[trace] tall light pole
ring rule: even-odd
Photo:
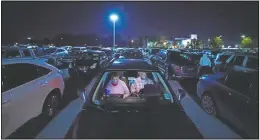
[[[111,16],[110,14],[110,18],[113,22],[113,49],[115,49],[115,22],[118,20],[118,16],[116,14],[112,14]]]

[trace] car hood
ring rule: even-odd
[[[191,120],[187,117],[184,111],[179,110],[169,113],[147,112],[138,112],[135,110],[120,112],[112,111],[114,112],[100,112],[96,111],[94,112],[85,110],[80,114],[80,118],[76,124],[76,135],[72,138],[81,138],[85,139],[89,138],[93,139],[94,138],[128,138],[126,139],[135,138],[144,138],[148,139],[155,138],[171,138],[169,139],[178,138],[194,138],[199,139],[203,137]]]

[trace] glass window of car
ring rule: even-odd
[[[166,100],[171,100],[173,103],[173,99],[170,91],[165,82],[161,76],[158,72],[146,72],[148,78],[153,81],[153,84],[155,87],[156,88],[164,94],[167,94],[164,96],[168,96],[166,98]],[[97,86],[92,99],[92,100],[94,104],[96,100],[100,101],[104,94],[105,89],[110,81],[111,79],[111,75],[112,71],[110,72],[105,72],[100,80],[98,85]],[[115,72],[122,73],[124,74],[120,77],[126,77],[126,81],[125,83],[128,87],[130,92],[130,85],[134,83],[136,78],[138,77],[137,73],[141,71],[117,71]],[[169,94],[171,95],[168,95]]]
[[[49,69],[44,67],[38,66],[36,66],[39,76],[43,76],[48,74],[52,71]]]
[[[225,84],[227,87],[231,89],[239,92],[245,95],[248,95],[249,94],[249,90],[251,86],[251,83],[248,78],[247,79],[244,75],[233,73],[235,74],[229,74],[226,79]]]
[[[220,55],[218,59],[215,61],[220,62],[226,62],[227,60],[230,56],[231,55]]]
[[[9,90],[13,88],[17,87],[33,80],[37,78],[38,78],[38,74],[37,69],[34,64],[27,64],[23,63],[21,64],[9,64],[5,66],[7,66],[4,70],[3,68],[3,73],[5,73],[5,90]],[[24,72],[22,74],[16,71],[20,71]],[[17,78],[18,77],[20,78]]]
[[[6,51],[5,57],[7,58],[20,57],[21,57],[19,50],[9,50],[11,51]]]
[[[62,49],[58,49],[57,52],[64,52],[66,50]]]
[[[239,66],[243,66],[243,61],[244,63],[245,56],[236,56],[235,60],[234,60],[233,64]]]
[[[26,57],[30,57],[31,55],[29,50],[23,50],[24,56]]]
[[[246,67],[253,69],[258,69],[258,58],[254,58],[248,57],[247,64],[246,62]]]

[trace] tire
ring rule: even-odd
[[[45,100],[43,107],[43,116],[47,117],[48,118],[52,118],[59,112],[61,105],[61,97],[57,94],[59,93],[54,92],[56,93],[50,93]]]
[[[202,94],[201,101],[201,105],[203,109],[206,113],[215,117],[219,116],[219,112],[215,101],[214,99],[210,94],[206,93],[203,95]]]

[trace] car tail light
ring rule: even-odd
[[[181,70],[181,67],[177,66],[176,68],[175,66],[175,71],[178,72],[182,71]]]

